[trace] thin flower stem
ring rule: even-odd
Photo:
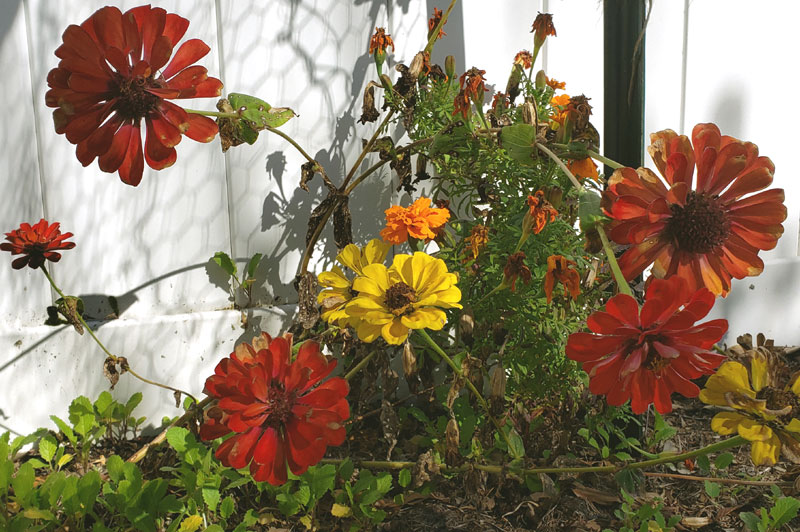
[[[178,389],[165,384],[150,380],[136,373],[125,361],[125,366],[124,370],[128,372],[133,376],[143,382],[155,386],[165,389],[188,396],[196,403],[199,401],[191,394],[183,390]],[[98,345],[115,364],[122,362],[120,358],[109,351],[106,347],[96,335],[80,313],[76,311],[74,314],[85,329]],[[40,267],[54,290],[66,301],[67,297],[58,287],[54,281],[43,263]]]
[[[482,104],[479,104],[476,100],[472,100],[475,105],[478,114],[481,120],[484,129],[489,130],[491,129],[488,123],[484,113]]]
[[[151,448],[160,445],[166,439],[166,435],[169,429],[176,426],[181,425],[193,417],[197,409],[201,410],[212,401],[212,397],[206,397],[199,403],[192,405],[188,411],[178,418],[177,418],[166,427],[152,440],[143,446],[127,459],[127,462],[137,463],[143,459]]]
[[[492,415],[488,404],[482,395],[468,378],[464,379],[466,385],[479,402],[484,409],[487,415],[504,440],[510,453],[516,458],[522,458],[516,454],[507,433],[503,429],[497,419]],[[447,362],[456,375],[460,375],[460,370],[449,356],[427,333],[424,329],[418,329],[416,332],[428,343],[433,350]]]
[[[787,482],[763,481],[757,481],[737,479],[688,475],[671,473],[649,472],[643,472],[645,476],[657,478],[668,478],[695,481],[706,481],[730,484],[753,486],[790,485],[793,483]]]
[[[545,146],[541,143],[537,142],[536,144],[537,148],[545,153],[550,159],[554,161],[559,168],[565,173],[573,185],[579,192],[584,189],[576,178],[560,158]]]
[[[324,170],[322,170],[322,166],[314,159],[291,137],[289,135],[278,129],[270,126],[266,126],[265,129],[283,138],[298,150],[306,159],[309,162],[316,165],[318,171],[324,174]]]
[[[237,119],[242,117],[237,113],[227,113],[221,112],[200,110],[188,109],[183,109],[188,113],[214,117],[223,118],[228,118]]]
[[[451,0],[450,4],[444,13],[441,19],[437,25],[433,30],[424,50],[423,52],[432,53],[436,41],[437,41],[441,28],[445,25],[450,14],[452,10],[455,6],[458,0]]]
[[[394,113],[392,108],[387,114],[372,136],[364,146],[355,163],[350,170],[340,188],[340,190],[345,190],[347,186],[363,161],[384,129],[388,124]]]
[[[574,467],[551,467],[529,468],[516,470],[503,465],[481,464],[466,464],[456,467],[440,466],[446,472],[460,472],[475,469],[495,474],[501,474],[505,472],[511,472],[524,475],[547,474],[616,473],[623,470],[641,469],[667,463],[672,463],[742,445],[748,441],[740,436],[735,436],[726,440],[712,444],[697,450],[668,456],[653,460],[615,465]],[[376,461],[354,461],[358,466],[363,467],[381,469],[398,469],[413,468],[417,462],[405,461]],[[320,463],[337,464],[343,463],[344,459],[323,459]]]
[[[370,175],[386,164],[390,162],[390,159],[378,161],[378,162],[364,172],[357,178],[344,190],[344,194],[348,195],[362,182]],[[396,153],[402,153],[410,150],[420,145],[429,143],[433,141],[433,137],[429,137],[427,138],[418,140],[411,143],[398,149]]]
[[[611,247],[604,229],[600,224],[596,224],[596,228],[602,242],[604,250],[617,285],[620,292],[633,297],[632,291],[620,268],[615,256],[614,251]]]
[[[375,355],[379,351],[374,350],[369,353],[360,361],[349,371],[345,374],[344,379],[349,381],[352,378],[362,369],[366,366]]]
[[[625,166],[611,159],[601,155],[598,153],[591,150],[587,150],[587,154],[592,158],[610,167],[615,169],[624,168]]]

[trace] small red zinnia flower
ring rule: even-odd
[[[308,340],[301,346],[294,362],[290,362],[292,336],[288,334],[274,339],[263,333],[250,344],[241,344],[233,353],[218,364],[213,375],[206,380],[205,392],[218,400],[218,405],[208,410],[208,418],[200,429],[201,439],[212,440],[234,432],[233,436],[225,440],[216,451],[216,456],[224,465],[239,469],[248,465],[255,480],[280,485],[287,481],[287,465],[298,476],[321,460],[328,446],[340,446],[345,438],[344,422],[349,416],[349,406],[345,397],[349,390],[347,381],[338,376],[321,383],[335,368],[336,360],[329,361],[320,353],[319,344]]]
[[[671,412],[671,393],[677,392],[687,397],[696,397],[700,390],[691,380],[712,372],[726,357],[710,352],[710,348],[723,336],[727,329],[727,321],[722,318],[695,325],[697,321],[706,316],[714,304],[715,295],[705,288],[691,292],[685,281],[677,276],[667,280],[656,279],[648,286],[644,305],[640,308],[635,299],[625,294],[619,294],[611,298],[606,305],[606,311],[595,312],[586,321],[592,333],[582,332],[570,334],[565,351],[569,358],[580,362],[590,378],[590,391],[597,395],[606,395],[607,402],[613,406],[620,406],[630,399],[632,411],[637,414],[643,413],[652,402],[659,413]]]
[[[193,64],[208,53],[210,48],[200,39],[187,40],[173,53],[174,48],[186,32],[189,21],[179,16],[148,5],[134,8],[123,13],[116,7],[103,7],[80,25],[70,25],[63,34],[63,43],[54,54],[60,58],[59,66],[49,72],[46,105],[55,108],[53,115],[57,133],[66,135],[69,142],[77,145],[76,154],[83,166],[89,166],[97,157],[100,169],[105,172],[117,172],[124,183],[135,186],[141,181],[145,160],[152,169],[160,170],[173,164],[177,157],[175,147],[184,135],[199,142],[210,142],[218,132],[217,123],[206,117],[190,113],[166,100],[220,96],[222,81],[208,76],[206,68]],[[141,138],[141,123],[144,119],[146,132],[144,146]]]
[[[715,294],[725,296],[731,288],[731,280],[760,274],[764,264],[758,256],[759,251],[773,249],[783,232],[782,223],[787,216],[783,189],[763,190],[773,182],[774,165],[768,157],[758,156],[757,145],[722,135],[715,124],[698,124],[693,130],[691,144],[687,137],[668,130],[653,134],[648,150],[664,180],[648,169],[623,168],[615,171],[603,196],[604,212],[613,219],[609,235],[616,243],[632,245],[618,261],[626,279],[633,279],[652,263],[654,277],[666,278],[676,275],[685,279],[692,291],[704,286]],[[693,175],[697,167],[696,184]]]
[[[33,226],[27,223],[22,223],[19,228],[5,234],[7,242],[0,243],[0,250],[9,251],[13,255],[23,254],[23,256],[16,259],[12,262],[12,268],[21,269],[27,266],[34,269],[43,265],[45,260],[56,262],[60,261],[61,255],[57,250],[65,250],[74,248],[76,244],[65,240],[72,237],[72,233],[61,233],[58,222],[50,224],[44,219],[42,219]]]

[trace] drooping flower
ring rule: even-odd
[[[431,207],[431,202],[429,198],[421,197],[410,206],[406,208],[396,205],[391,207],[385,211],[386,221],[386,226],[380,233],[384,241],[394,244],[400,244],[408,240],[409,236],[418,240],[430,240],[436,237],[434,230],[444,225],[451,215],[447,209]]]
[[[65,241],[74,235],[70,232],[61,234],[58,222],[50,224],[44,219],[40,219],[40,221],[32,226],[27,223],[22,223],[19,228],[5,234],[6,242],[0,243],[0,250],[8,251],[13,255],[23,255],[12,261],[12,269],[23,269],[26,265],[32,268],[38,268],[44,264],[45,260],[56,262],[60,261],[61,255],[57,250],[66,250],[74,248],[76,243]]]
[[[715,124],[698,124],[693,130],[691,144],[687,137],[668,130],[653,134],[648,150],[663,178],[646,169],[623,168],[615,171],[603,196],[604,212],[613,219],[609,236],[614,242],[631,246],[619,260],[625,278],[631,279],[640,274],[652,263],[655,278],[683,277],[693,290],[705,286],[715,294],[725,296],[731,288],[731,280],[760,274],[764,264],[758,256],[759,251],[772,249],[783,232],[782,223],[787,215],[782,188],[765,190],[773,181],[774,165],[768,157],[758,156],[757,145],[722,135]]]
[[[672,410],[671,393],[677,392],[687,397],[696,397],[700,390],[691,380],[712,372],[726,357],[708,351],[727,331],[727,320],[721,319],[694,325],[709,313],[716,297],[705,288],[690,292],[686,283],[679,276],[666,280],[655,279],[647,289],[644,305],[640,308],[635,299],[625,294],[619,294],[609,299],[604,311],[595,312],[588,318],[587,325],[591,332],[572,333],[567,341],[566,353],[569,358],[581,362],[590,379],[590,391],[597,395],[606,395],[607,402],[615,407],[630,401],[633,412],[640,415],[653,402],[658,413],[666,413]]]
[[[546,85],[550,87],[554,90],[561,90],[565,89],[566,83],[564,82],[560,82],[557,80],[553,78],[546,77]]]
[[[570,159],[567,164],[567,167],[574,176],[578,178],[585,178],[592,179],[595,181],[599,181],[599,177],[597,165],[596,165],[591,157],[588,157],[584,159]]]
[[[481,224],[477,224],[471,228],[470,235],[465,238],[465,242],[468,246],[465,251],[466,255],[462,261],[465,262],[476,260],[479,254],[487,245],[489,241],[489,228]]]
[[[558,214],[557,210],[546,200],[543,190],[537,190],[533,196],[528,195],[527,202],[529,209],[523,221],[523,232],[531,231],[535,234],[539,234],[545,227],[547,223],[555,220]]]
[[[516,282],[520,277],[525,284],[531,282],[532,274],[529,268],[525,263],[526,256],[524,252],[520,251],[514,253],[509,256],[503,270],[504,276],[501,287],[509,287],[511,292],[515,292]]]
[[[751,457],[755,465],[774,465],[781,455],[795,463],[800,463],[800,380],[797,374],[790,377],[789,369],[768,349],[760,347],[744,353],[748,367],[737,361],[726,361],[708,381],[698,397],[705,403],[734,409],[716,414],[711,423],[712,429],[722,435],[738,434],[751,442]]]
[[[454,107],[453,116],[461,114],[465,120],[469,118],[472,103],[468,96],[464,90],[460,90],[456,96],[454,100]]]
[[[434,7],[434,12],[432,16],[428,21],[429,32],[428,33],[428,39],[430,39],[435,29],[440,22],[443,16],[443,11]],[[447,35],[444,31],[442,26],[439,30],[437,40]]]
[[[322,307],[322,319],[329,323],[335,323],[341,327],[346,326],[347,318],[345,307],[347,303],[355,294],[352,288],[352,281],[339,266],[333,266],[332,270],[320,273],[317,280],[323,289],[318,296],[317,301]],[[376,263],[383,263],[391,246],[378,239],[373,239],[365,246],[359,249],[355,244],[349,244],[337,255],[336,260],[339,264],[351,270],[357,275],[361,275],[364,266]]]
[[[446,313],[441,309],[460,308],[461,293],[456,285],[457,275],[448,272],[444,261],[422,252],[415,252],[413,256],[405,254],[395,255],[392,265],[388,268],[382,264],[371,264],[363,268],[363,274],[355,279],[353,287],[358,294],[346,307],[350,325],[355,328],[360,339],[365,342],[372,342],[381,336],[390,344],[399,345],[407,339],[410,330],[427,328],[440,331],[446,322]]]
[[[460,87],[464,92],[466,97],[470,99],[478,105],[482,104],[484,97],[484,92],[489,91],[485,87],[484,83],[486,80],[483,75],[487,72],[474,67],[473,67],[461,75],[459,79]]]
[[[536,18],[533,23],[531,33],[534,33],[534,56],[537,55],[538,50],[542,45],[547,37],[548,36],[557,36],[555,28],[552,19],[552,14],[544,13],[538,13]]]
[[[350,415],[346,396],[350,387],[342,377],[334,377],[322,382],[335,368],[336,360],[327,361],[316,342],[306,341],[300,348],[294,361],[290,361],[292,337],[289,333],[275,338],[263,333],[250,344],[242,344],[216,366],[214,374],[205,381],[205,392],[219,402],[207,411],[208,417],[200,429],[201,439],[211,440],[235,433],[218,447],[215,456],[226,466],[241,469],[249,465],[253,479],[279,485],[287,481],[287,466],[297,476],[321,460],[328,446],[341,446],[345,437],[344,423]]]
[[[514,63],[527,70],[532,67],[533,58],[531,54],[528,50],[522,50],[516,54],[514,59]]]
[[[574,268],[575,262],[560,255],[550,255],[547,260],[547,270],[544,280],[544,289],[548,305],[552,302],[552,293],[556,283],[560,282],[564,288],[565,294],[569,294],[575,301],[580,293],[580,276]]]
[[[375,32],[370,41],[369,53],[374,55],[381,54],[385,55],[387,48],[391,46],[393,52],[395,50],[395,46],[391,37],[391,36],[385,33],[385,28],[380,27],[376,27]]]
[[[504,93],[498,92],[493,96],[493,100],[491,106],[491,110],[496,114],[500,113],[509,107],[509,103],[508,96]]]
[[[53,115],[56,131],[77,146],[76,153],[80,163],[87,167],[96,157],[103,172],[117,172],[124,183],[137,186],[142,178],[144,161],[156,171],[171,166],[177,158],[175,147],[184,135],[199,142],[210,142],[218,132],[217,124],[207,117],[189,113],[168,100],[220,96],[222,81],[208,76],[206,68],[193,64],[209,52],[210,48],[200,39],[187,40],[173,53],[176,46],[186,32],[189,22],[178,15],[147,5],[134,8],[123,13],[116,7],[102,7],[80,25],[70,25],[63,34],[63,43],[54,54],[60,58],[59,66],[49,72],[46,105],[55,108]],[[143,120],[145,128],[144,145],[140,136]]]

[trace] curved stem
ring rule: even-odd
[[[570,180],[574,187],[580,191],[584,190],[579,182],[568,168],[560,158],[545,146],[538,142],[536,144],[537,148],[545,153],[550,159],[554,161]]]
[[[145,378],[137,373],[127,364],[127,359],[123,369],[128,372],[136,378],[143,382],[165,389],[188,396],[197,404],[197,399],[191,394],[185,391]],[[110,352],[102,342],[96,335],[80,313],[76,311],[74,314],[85,329],[98,345],[115,364],[121,363],[121,358]],[[43,263],[40,267],[53,289],[66,301],[67,297],[57,286]]]
[[[389,122],[395,111],[392,108],[387,114],[372,136],[364,146],[355,163],[350,170],[340,188],[340,190],[344,190],[347,186],[362,162],[371,149],[378,137]]]
[[[365,171],[348,186],[344,191],[344,195],[349,195],[353,190],[355,188],[369,176],[391,160],[388,159],[386,160],[381,160],[375,163],[375,164]],[[396,153],[401,153],[423,144],[429,143],[433,141],[433,137],[430,137],[418,140],[411,143],[398,149]]]
[[[423,52],[432,53],[433,48],[438,37],[441,29],[446,23],[449,16],[452,10],[455,6],[458,0],[451,0],[450,4],[444,13],[439,23],[433,29],[426,45]]]
[[[494,425],[504,440],[510,453],[516,458],[522,458],[517,456],[506,432],[495,417],[491,414],[489,405],[468,377],[464,379],[466,385],[479,402]],[[447,362],[456,375],[460,375],[461,371],[458,367],[445,351],[430,337],[424,329],[418,329],[416,332],[428,343],[433,350]]]
[[[616,283],[620,292],[633,297],[633,293],[620,268],[603,227],[597,223],[596,228],[602,242],[604,251],[606,255]]]
[[[241,118],[239,114],[235,113],[227,113],[221,112],[200,110],[188,109],[183,109],[188,113],[220,118],[229,118],[236,119]]]
[[[624,168],[625,166],[611,159],[601,155],[598,153],[591,150],[587,150],[587,154],[592,158],[610,167],[615,169]]]
[[[271,126],[266,126],[265,129],[270,132],[282,137],[299,151],[306,159],[309,162],[316,165],[318,169],[322,168],[317,161],[310,156],[294,139],[287,134],[280,130]]]
[[[362,369],[366,366],[378,351],[374,350],[369,353],[361,360],[349,371],[345,374],[344,379],[349,381],[352,378]]]
[[[195,413],[196,409],[202,409],[212,401],[213,397],[206,397],[201,402],[194,405],[186,412],[181,417],[177,418],[166,427],[152,440],[143,446],[127,459],[127,462],[137,463],[145,457],[150,448],[158,445],[166,439],[166,435],[169,429],[182,424],[189,420]]]

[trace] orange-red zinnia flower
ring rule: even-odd
[[[544,280],[544,290],[546,295],[547,303],[550,304],[552,300],[552,293],[557,281],[563,285],[565,293],[570,295],[575,301],[580,293],[580,276],[574,268],[575,262],[560,255],[550,255],[547,260],[547,270]]]
[[[287,466],[298,476],[321,460],[328,446],[341,445],[345,437],[344,421],[349,417],[349,406],[346,399],[349,388],[346,380],[336,376],[321,383],[335,368],[336,360],[329,361],[320,353],[319,344],[308,340],[301,346],[294,362],[290,362],[292,338],[290,334],[275,338],[263,333],[251,344],[241,344],[233,353],[218,364],[213,375],[206,380],[205,392],[218,400],[217,406],[211,408],[207,419],[200,429],[201,439],[212,440],[234,432],[216,451],[216,456],[224,465],[239,469],[249,465],[253,479],[279,485],[287,481]]]
[[[530,226],[534,234],[539,234],[545,227],[547,223],[555,220],[558,213],[556,209],[546,200],[543,191],[539,190],[532,196],[528,195],[527,202],[530,211],[527,213],[523,222],[523,226]]]
[[[553,112],[549,117],[551,121],[563,126],[568,114],[568,110],[567,108],[570,102],[571,97],[566,94],[563,94],[552,97],[550,103],[553,108]]]
[[[692,291],[704,286],[717,295],[727,295],[731,287],[731,279],[757,275],[764,269],[757,252],[774,248],[783,231],[782,223],[787,215],[782,188],[765,190],[773,181],[774,166],[770,159],[759,155],[757,145],[721,135],[715,124],[698,124],[693,130],[691,144],[687,137],[668,130],[653,134],[648,150],[664,180],[648,169],[623,168],[615,171],[603,196],[604,211],[613,219],[609,236],[614,242],[631,246],[619,260],[625,278],[631,279],[640,274],[652,263],[655,278],[683,277]]]
[[[400,244],[406,241],[410,237],[420,240],[431,240],[437,236],[434,230],[444,225],[450,217],[449,210],[445,208],[432,208],[430,198],[421,197],[407,208],[397,205],[391,207],[385,211],[386,221],[386,227],[379,233],[384,240],[393,244]]]
[[[428,35],[428,40],[432,36],[433,32],[438,24],[439,24],[443,16],[443,11],[434,7],[434,12],[428,23],[429,30]],[[443,37],[447,35],[444,31],[442,26],[439,31],[437,39],[441,39]]]
[[[371,54],[377,53],[381,54],[385,54],[387,48],[390,46],[394,52],[395,46],[390,35],[386,34],[384,28],[380,27],[376,27],[376,30],[370,41],[369,52]]]
[[[9,251],[13,255],[24,255],[12,261],[12,268],[21,269],[27,266],[34,269],[43,265],[45,260],[56,262],[60,261],[61,255],[57,250],[65,250],[74,248],[76,244],[65,240],[73,236],[70,232],[61,234],[58,222],[50,224],[44,219],[40,221],[32,226],[27,223],[22,223],[19,228],[5,234],[5,238],[8,242],[0,243],[0,250]]]
[[[210,142],[218,132],[217,123],[206,117],[190,113],[166,100],[220,96],[222,87],[220,80],[208,76],[206,68],[193,64],[209,52],[209,47],[199,39],[186,40],[173,55],[174,48],[186,32],[189,21],[179,16],[148,5],[134,8],[123,13],[117,7],[103,7],[80,25],[70,25],[63,34],[63,43],[54,54],[60,58],[59,66],[49,72],[46,106],[56,108],[53,114],[56,131],[75,145],[78,160],[86,167],[97,157],[99,168],[105,172],[117,172],[124,183],[135,186],[141,181],[145,161],[153,169],[160,170],[173,164],[177,156],[175,148],[184,135],[199,142]],[[142,120],[146,131],[144,146],[141,137]]]
[[[622,405],[630,399],[632,411],[641,415],[652,402],[661,414],[672,411],[671,394],[677,392],[687,397],[696,397],[700,390],[691,380],[712,372],[726,357],[708,351],[727,331],[727,320],[721,319],[694,325],[709,313],[716,297],[705,288],[695,291],[688,290],[688,285],[679,277],[666,280],[655,279],[647,289],[644,305],[640,308],[635,299],[625,294],[619,294],[611,298],[606,305],[606,311],[595,312],[586,320],[591,333],[580,332],[570,335],[566,348],[566,356],[581,363],[590,378],[590,391],[597,395],[606,395],[607,402],[614,406]]]

